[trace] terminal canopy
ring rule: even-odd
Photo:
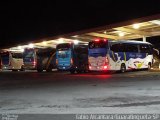
[[[23,51],[24,48],[29,47],[36,47],[40,48],[51,47],[55,48],[57,44],[61,43],[70,42],[76,42],[74,43],[82,42],[86,42],[86,43],[96,38],[103,38],[115,40],[126,40],[142,38],[144,42],[146,39],[146,37],[159,36],[160,36],[160,14],[158,14],[156,15],[150,16],[122,22],[121,23],[117,23],[104,26],[101,26],[97,28],[93,28],[88,30],[84,30],[59,36],[54,36],[49,38],[45,38],[40,40],[34,40],[37,42],[33,42],[21,45],[13,46],[10,48],[2,49],[5,50],[9,50],[14,51],[19,50]]]

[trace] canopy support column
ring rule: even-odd
[[[146,36],[143,36],[143,42],[146,42]]]

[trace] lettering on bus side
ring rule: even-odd
[[[142,58],[142,54],[136,54],[137,59],[138,58]]]
[[[131,53],[130,55],[129,53],[129,57],[134,58],[136,57],[136,55]]]

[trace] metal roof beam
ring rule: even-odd
[[[93,40],[93,37],[89,36],[79,35],[80,36],[72,37],[74,36],[70,37],[70,38],[74,40],[77,39],[83,41],[89,42],[89,41]]]
[[[152,23],[160,26],[160,20],[152,20],[154,21],[149,21]]]
[[[92,32],[90,33],[86,33],[86,35],[88,35],[92,36],[105,38],[117,40],[119,38],[116,36],[103,34]]]
[[[114,28],[112,29],[116,30],[129,33],[136,34],[144,36],[147,36],[151,33],[147,32],[138,30],[128,28],[120,27],[118,28]]]

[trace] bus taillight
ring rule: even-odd
[[[73,60],[72,57],[70,63],[71,61],[71,66],[73,64]]]
[[[106,70],[107,68],[106,64],[104,67],[103,65],[103,69]]]
[[[36,66],[36,61],[35,62],[34,60],[33,65]]]
[[[56,59],[56,65],[58,65],[58,59]]]

